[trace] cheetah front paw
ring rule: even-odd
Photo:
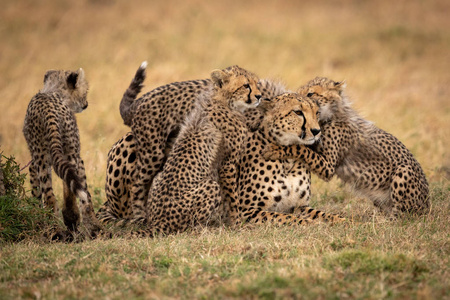
[[[272,161],[281,159],[282,157],[282,152],[283,152],[281,147],[277,145],[273,144],[269,144],[263,151],[263,153],[264,159],[268,160],[272,160]]]

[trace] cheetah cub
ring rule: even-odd
[[[275,145],[271,145],[265,155],[267,159],[290,158],[297,158],[309,165],[312,171],[324,180],[329,181],[335,174],[344,182],[352,185],[359,193],[373,201],[374,205],[387,215],[393,217],[398,217],[402,212],[419,213],[428,212],[430,205],[428,194],[429,190],[427,180],[421,167],[412,154],[398,139],[359,116],[357,112],[352,109],[349,101],[344,92],[345,82],[335,82],[329,79],[317,77],[299,89],[299,93],[318,101],[320,108],[320,123],[322,131],[322,141],[314,151],[304,146],[296,146],[283,149]]]
[[[84,164],[80,154],[80,141],[78,129],[74,113],[81,113],[88,105],[87,99],[88,86],[83,69],[80,68],[77,72],[57,70],[50,70],[46,72],[44,79],[44,86],[31,100],[28,106],[24,123],[23,131],[32,158],[29,170],[33,196],[43,200],[43,204],[51,209],[56,213],[58,209],[52,186],[52,167],[58,176],[63,179],[64,189],[64,202],[62,212],[64,223],[70,231],[76,231],[80,220],[80,212],[76,202],[76,197],[80,198],[83,223],[91,234],[100,228],[94,213],[91,197],[87,188]]]
[[[258,77],[236,65],[226,69],[213,71],[211,77],[213,84],[213,88],[209,95],[204,95],[199,98],[184,123],[162,170],[155,178],[149,193],[147,221],[152,232],[172,233],[185,230],[189,227],[201,224],[205,225],[211,221],[216,221],[230,205],[223,205],[222,200],[228,195],[227,201],[231,201],[235,205],[235,195],[233,191],[237,185],[237,165],[240,160],[240,153],[247,129],[242,112],[259,104],[261,96],[257,86]]]

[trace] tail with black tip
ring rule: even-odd
[[[125,125],[130,126],[133,118],[134,112],[132,108],[136,98],[139,93],[141,92],[146,75],[147,62],[145,60],[140,66],[137,71],[135,75],[128,88],[124,94],[120,104],[120,113]]]
[[[84,179],[79,177],[77,170],[77,166],[71,162],[67,160],[64,154],[63,149],[62,138],[61,133],[58,126],[54,125],[57,124],[55,115],[50,115],[47,119],[48,127],[49,131],[51,159],[52,159],[52,165],[55,172],[67,185],[72,192],[79,198],[83,201],[88,201],[88,195],[85,186]]]

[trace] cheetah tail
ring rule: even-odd
[[[131,82],[128,88],[125,92],[121,101],[120,106],[120,113],[125,125],[131,126],[133,115],[132,105],[135,100],[137,95],[141,92],[146,75],[147,62],[145,60],[140,66],[136,72],[135,76]]]
[[[72,192],[76,195],[81,199],[86,200],[88,196],[86,190],[85,179],[80,177],[78,174],[77,167],[73,162],[68,161],[63,152],[63,148],[61,134],[59,130],[58,126],[52,126],[48,126],[50,133],[49,135],[50,139],[50,149],[51,153],[52,165],[56,174],[65,182]],[[48,120],[49,124],[53,123],[51,118]]]
[[[66,182],[67,185],[74,194],[81,200],[87,202],[89,197],[86,188],[84,183],[83,185],[83,179],[79,177],[75,168],[73,164],[67,161],[63,161],[59,164],[54,165],[55,173]]]

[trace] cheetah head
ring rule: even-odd
[[[254,74],[237,66],[233,66],[222,70],[214,70],[211,74],[211,78],[214,84],[214,88],[216,93],[223,101],[227,101],[227,105],[231,108],[238,111],[243,112],[248,109],[256,107],[260,104],[261,98],[261,93],[257,85],[259,78]]]
[[[346,85],[345,81],[337,82],[327,78],[321,77],[317,77],[310,81],[304,86],[299,88],[298,93],[303,96],[309,97],[317,101],[320,107],[319,122],[326,122],[331,119],[339,107],[343,105],[345,100],[344,91]]]
[[[269,140],[283,146],[298,144],[311,145],[317,142],[321,136],[321,132],[317,116],[319,108],[315,101],[307,97],[303,97],[296,93],[285,93],[276,97],[269,101],[264,101],[263,107],[266,111],[261,127]]]
[[[51,70],[47,71],[44,77],[44,88],[40,91],[43,93],[62,92],[67,96],[63,98],[64,103],[75,113],[82,112],[88,105],[87,99],[88,87],[88,83],[85,78],[84,71],[81,67],[79,70],[75,71]]]

